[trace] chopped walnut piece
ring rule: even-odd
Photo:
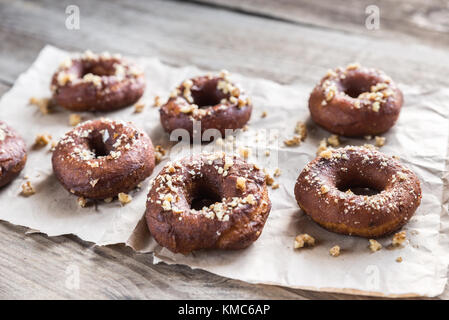
[[[83,197],[79,197],[77,200],[78,205],[83,208],[86,207],[87,203],[87,200]]]
[[[273,177],[279,177],[281,174],[281,169],[277,168],[276,168],[273,175],[275,176]]]
[[[300,234],[295,237],[294,248],[297,249],[305,247],[311,247],[315,245],[315,239],[311,236],[308,234]]]
[[[121,204],[124,205],[130,203],[132,200],[132,196],[131,196],[123,192],[118,194],[118,198]]]
[[[160,107],[162,105],[162,101],[160,97],[159,96],[155,96],[154,99],[154,107]]]
[[[36,136],[35,143],[34,145],[37,147],[42,147],[48,145],[48,143],[50,143],[52,138],[51,135],[47,134],[40,134]]]
[[[330,149],[326,149],[320,153],[319,156],[324,158],[327,159],[331,159],[332,157],[332,151]]]
[[[271,188],[274,190],[279,188],[281,186],[277,183],[273,184],[272,184]]]
[[[266,174],[265,177],[266,184],[269,186],[273,185],[274,181],[274,179],[268,174]]]
[[[376,136],[375,139],[375,146],[377,147],[381,147],[385,145],[386,139],[387,138],[383,137]]]
[[[267,116],[267,112],[265,111],[263,111],[261,115],[261,118],[266,118]]]
[[[246,189],[246,179],[243,177],[238,177],[236,181],[236,185],[237,189],[242,190],[240,191],[245,191]]]
[[[336,147],[340,146],[340,143],[338,135],[331,135],[327,140],[327,141],[331,146]]]
[[[301,141],[302,141],[300,136],[298,135],[294,135],[292,138],[284,140],[284,144],[287,146],[291,147],[292,146],[296,146],[300,145]]]
[[[320,189],[321,193],[321,194],[325,194],[329,192],[329,190],[330,190],[328,186],[324,185],[322,185]]]
[[[78,125],[82,120],[82,117],[80,115],[76,114],[70,114],[69,119],[69,125],[74,126]]]
[[[333,247],[329,250],[330,255],[334,257],[336,257],[340,255],[341,250],[340,246],[337,245]]]
[[[296,124],[295,129],[295,133],[300,136],[301,140],[302,141],[304,141],[306,139],[307,135],[307,128],[304,122],[300,121],[299,120]]]
[[[162,146],[158,145],[156,145],[155,148],[155,161],[157,165],[160,161],[161,161],[163,157],[166,153],[166,151]]]
[[[39,98],[33,97],[29,99],[29,104],[37,106],[42,114],[46,114],[50,113],[50,99],[46,98]]]
[[[403,245],[407,238],[406,237],[406,231],[402,231],[395,234],[394,235],[392,241],[392,246],[397,247]]]
[[[248,158],[250,154],[250,150],[246,148],[240,148],[239,151],[240,155],[245,159],[247,159]]]
[[[139,113],[143,112],[144,108],[145,108],[145,104],[141,103],[137,103],[139,104],[136,104],[134,109],[134,113]]]
[[[401,263],[403,260],[403,258],[401,257],[397,257],[395,260],[396,262]]]
[[[327,145],[327,141],[326,139],[322,139],[319,144],[317,151],[317,153],[315,154],[319,155],[322,151],[326,150],[328,146]]]
[[[30,181],[28,181],[21,185],[22,190],[21,193],[22,195],[27,197],[32,195],[36,193],[36,192],[33,186],[32,186]]]
[[[374,252],[379,251],[382,247],[382,245],[377,241],[373,239],[369,239],[369,247],[372,252]]]

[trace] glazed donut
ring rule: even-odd
[[[55,175],[65,189],[76,195],[92,199],[104,199],[113,197],[122,192],[126,193],[135,188],[138,184],[149,176],[154,169],[155,163],[153,145],[147,134],[137,129],[130,123],[105,119],[85,121],[66,134],[58,143],[52,155],[52,164]]]
[[[0,120],[0,187],[4,186],[13,180],[21,171],[24,168],[27,158],[25,141],[19,136],[17,132]]]
[[[403,95],[391,79],[382,71],[360,67],[358,64],[351,64],[346,69],[338,68],[334,71],[330,70],[327,74],[313,90],[309,99],[309,109],[313,120],[318,124],[330,132],[345,136],[357,136],[378,135],[387,131],[394,125],[399,115],[403,102]]]
[[[316,222],[328,230],[339,233],[367,237],[379,237],[397,230],[407,222],[420,204],[421,198],[420,182],[414,173],[405,167],[395,158],[381,153],[374,148],[350,146],[334,150],[328,149],[324,151],[314,160],[307,165],[298,177],[295,187],[295,197],[300,207]],[[363,188],[367,187],[378,192],[373,195],[354,194],[350,188]]]
[[[228,156],[223,153],[204,153],[167,164],[152,182],[148,197],[146,211],[146,219],[150,232],[158,243],[173,252],[186,254],[194,250],[215,248],[222,249],[244,249],[259,238],[271,208],[271,203],[269,199],[263,171],[256,166],[248,164],[240,158],[235,156]]]
[[[53,76],[51,86],[55,103],[69,110],[76,111],[110,111],[126,107],[136,102],[143,94],[145,87],[145,81],[143,72],[134,65],[124,60],[118,55],[112,56],[106,52],[101,55],[94,54],[87,50],[80,58],[68,59],[61,63],[58,69]]]
[[[193,137],[193,121],[198,121],[201,125],[201,137],[204,132],[209,129],[217,129],[224,138],[226,129],[238,129],[244,127],[250,118],[252,110],[252,104],[250,100],[241,89],[229,80],[229,75],[226,71],[222,71],[219,76],[202,76],[186,80],[172,92],[168,101],[160,109],[160,115],[161,123],[165,131],[169,133],[176,129],[186,129]]]

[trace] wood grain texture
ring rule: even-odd
[[[352,17],[355,9],[361,6],[357,1],[347,1],[337,14],[335,7],[342,7],[342,1],[332,1],[334,7],[328,8],[330,1],[298,1],[299,5],[292,6],[293,1],[281,0],[275,8],[266,1],[260,1],[265,7],[256,7],[253,1],[245,1],[237,11],[231,7],[222,8],[194,2],[162,1],[135,1],[131,2],[74,0],[64,1],[16,1],[0,0],[0,96],[14,82],[18,75],[29,67],[43,46],[50,44],[69,50],[110,51],[133,55],[156,56],[168,64],[177,65],[193,64],[206,69],[216,70],[224,68],[250,76],[264,77],[283,83],[300,83],[312,86],[327,69],[356,60],[364,64],[384,69],[395,79],[403,83],[431,88],[448,86],[449,57],[446,51],[425,45],[429,40],[417,30],[406,36],[407,28],[394,27],[395,32],[405,36],[384,39],[357,29],[354,23],[347,23],[347,17]],[[39,234],[25,234],[26,229],[0,221],[0,298],[76,298],[101,299],[152,298],[175,299],[183,298],[230,299],[317,299],[358,299],[363,297],[289,289],[273,286],[253,285],[216,276],[209,273],[180,266],[152,265],[152,255],[137,254],[121,245],[98,248],[73,236],[49,237]],[[79,5],[81,12],[81,30],[67,30],[65,26],[65,7],[70,4]],[[65,284],[71,267],[78,268],[80,273],[80,289],[70,289]],[[413,10],[419,11],[422,3],[414,0],[411,4]],[[238,1],[227,1],[235,6]],[[448,297],[447,291],[442,297]]]
[[[303,0],[280,0],[276,1],[264,0],[198,0],[197,2],[246,13],[298,24],[360,34],[376,38],[387,38],[394,41],[400,38],[404,42],[412,41],[424,43],[443,48],[449,46],[449,8],[447,0],[431,0],[427,1],[417,0],[362,0],[358,1],[336,0],[313,1]],[[377,6],[380,11],[380,28],[376,30],[368,30],[365,25],[367,15],[366,8],[370,6]]]

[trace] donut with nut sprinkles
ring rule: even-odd
[[[58,69],[53,76],[51,83],[51,89],[53,93],[53,99],[55,103],[69,110],[76,111],[111,111],[123,108],[133,104],[143,95],[145,87],[145,80],[143,71],[133,64],[125,60],[119,55],[113,55],[106,53],[98,55],[86,50],[84,54],[77,58],[72,59],[68,58],[60,64]]]
[[[24,167],[27,159],[26,146],[24,140],[20,137],[18,133],[4,122],[0,120],[0,188],[11,182],[13,179],[17,177]]]
[[[212,75],[201,76],[186,80],[172,92],[169,99],[160,109],[160,118],[163,128],[170,133],[177,129],[184,129],[188,131],[191,137],[194,135],[194,121],[198,121],[201,125],[201,132],[197,132],[202,134],[209,129],[214,129],[218,130],[221,136],[225,136],[225,129],[236,129],[243,128],[250,118],[252,110],[252,104],[250,98],[246,96],[242,89],[230,81],[228,71],[222,71],[219,76],[210,76]]]
[[[403,102],[403,95],[390,77],[380,70],[364,68],[357,64],[352,64],[343,69],[330,70],[311,93],[309,100],[309,108],[312,120],[330,132],[345,136],[357,136],[378,135],[387,131],[393,126],[398,119]]]
[[[316,222],[328,230],[339,233],[367,237],[378,237],[393,232],[408,222],[421,202],[421,191],[419,179],[413,172],[400,163],[398,159],[383,154],[372,147],[359,147],[350,146],[334,150],[330,149],[322,151],[318,157],[307,165],[300,174],[295,185],[295,196],[299,206]],[[371,195],[353,193],[356,188],[368,188],[376,193]]]
[[[271,207],[263,170],[256,166],[248,163],[239,157],[219,153],[205,153],[189,157],[167,164],[152,182],[147,201],[146,220],[151,233],[158,243],[172,251],[186,254],[194,250],[215,248],[220,249],[244,249],[257,240],[261,233],[269,214]]]
[[[105,199],[114,197],[121,193],[126,193],[135,188],[138,184],[149,176],[154,169],[155,161],[153,146],[149,137],[130,123],[122,121],[114,121],[105,119],[87,121],[79,125],[65,135],[58,143],[52,155],[52,162],[55,175],[65,189],[78,196],[93,199]]]

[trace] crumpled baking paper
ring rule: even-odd
[[[443,292],[447,280],[449,219],[447,212],[448,189],[447,172],[448,128],[449,109],[444,105],[449,99],[449,90],[441,89],[430,90],[398,84],[405,95],[405,103],[398,122],[385,136],[388,142],[380,150],[387,154],[396,155],[420,177],[423,194],[422,203],[412,219],[403,229],[407,231],[408,242],[402,248],[390,249],[391,236],[380,239],[384,249],[373,253],[368,248],[368,239],[339,235],[326,231],[308,218],[297,206],[293,191],[295,180],[304,166],[314,158],[319,141],[331,135],[314,125],[309,116],[306,100],[314,84],[281,85],[268,80],[249,78],[231,73],[231,79],[242,86],[253,99],[254,108],[248,131],[236,134],[236,146],[253,148],[250,159],[272,172],[279,166],[283,173],[275,180],[281,187],[270,191],[272,209],[261,237],[247,249],[236,251],[200,251],[187,255],[175,254],[157,245],[147,230],[143,216],[149,182],[169,160],[173,160],[181,155],[172,153],[156,167],[152,176],[143,183],[141,188],[132,192],[133,202],[123,206],[116,200],[111,203],[98,202],[86,208],[80,208],[75,197],[62,188],[52,173],[50,148],[32,149],[36,134],[50,133],[55,141],[71,128],[68,123],[70,112],[59,108],[53,113],[44,115],[28,103],[31,97],[50,97],[49,83],[52,74],[59,64],[69,53],[47,45],[41,52],[31,67],[18,78],[12,89],[3,96],[0,102],[1,118],[16,129],[25,139],[28,146],[28,162],[20,176],[8,186],[0,190],[0,219],[33,229],[51,236],[72,234],[98,245],[126,243],[139,252],[154,252],[155,262],[182,264],[212,272],[219,275],[254,283],[260,283],[315,290],[394,297],[403,296],[435,296]],[[159,109],[152,107],[156,94],[165,100],[171,90],[185,79],[204,72],[192,66],[177,68],[165,65],[155,58],[134,58],[145,70],[148,88],[140,101],[146,105],[143,113],[134,113],[133,107],[110,113],[80,113],[84,120],[102,117],[131,121],[146,131],[156,145],[167,147],[173,145],[159,123]],[[306,121],[308,128],[308,138],[299,147],[285,147],[282,141],[293,136],[296,121]],[[316,238],[316,247],[294,251],[294,236],[306,232]],[[25,197],[20,195],[21,184],[29,179],[36,190],[36,195]],[[340,138],[343,145],[363,145],[374,140]],[[338,245],[343,249],[339,257],[329,256],[329,248]],[[265,153],[267,148],[271,155],[255,157],[258,151]],[[203,146],[206,151],[216,148],[216,143]],[[267,118],[260,117],[263,111],[267,111]],[[255,148],[262,141],[262,151]],[[399,256],[403,262],[395,262]]]

